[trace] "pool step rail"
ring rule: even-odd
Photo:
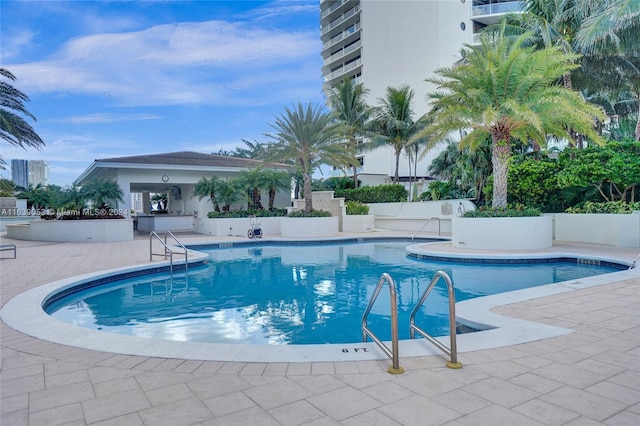
[[[188,250],[175,236],[171,231],[168,230],[164,232],[164,240],[154,231],[150,232],[149,240],[150,246],[150,261],[153,261],[153,256],[162,256],[165,260],[169,257],[170,275],[173,276],[173,253],[180,254],[180,255],[184,254],[185,258],[185,273],[188,272]],[[154,237],[161,243],[164,248],[163,253],[153,253],[153,245]],[[168,245],[168,235],[178,244],[178,247]]]
[[[366,342],[368,336],[372,339],[392,361],[392,365],[387,371],[392,374],[403,374],[404,368],[399,365],[398,335],[397,312],[397,307],[396,286],[394,281],[388,273],[383,273],[380,278],[367,307],[362,317],[362,333],[363,341]],[[391,309],[391,328],[392,348],[390,349],[368,328],[367,323],[368,316],[385,282],[389,284]]]
[[[462,364],[457,359],[457,342],[456,338],[457,332],[456,327],[455,304],[455,298],[453,286],[451,279],[447,273],[441,270],[436,272],[428,287],[426,288],[418,302],[412,311],[410,317],[410,337],[414,340],[416,332],[439,349],[449,356],[450,360],[446,362],[446,366],[453,369],[461,368]],[[449,309],[450,346],[448,347],[430,335],[415,324],[415,316],[439,280],[444,280],[447,288]]]

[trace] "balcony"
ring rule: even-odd
[[[323,26],[321,30],[321,36],[326,34],[333,29],[340,25],[348,19],[356,14],[360,9],[359,5],[357,5],[350,9],[327,25]]]
[[[328,58],[324,60],[324,66],[327,66],[336,61],[343,58],[350,53],[361,47],[361,41],[359,40],[351,44]]]
[[[321,12],[321,19],[325,18],[326,17],[341,6],[342,4],[346,3],[347,0],[337,0],[336,2],[332,4],[329,8],[326,9]],[[321,4],[325,2],[323,1],[325,0],[321,1]]]
[[[475,2],[472,8],[472,19],[476,21],[481,22],[487,25],[493,24],[497,22],[505,15],[509,13],[515,13],[522,12],[522,3],[519,1],[484,0]]]
[[[324,52],[334,46],[338,43],[344,39],[351,36],[359,31],[361,27],[360,22],[358,22],[354,24],[354,26],[349,28],[333,37],[329,40],[323,43],[322,50]]]
[[[343,76],[343,75],[356,68],[361,66],[361,59],[357,59],[357,60],[352,62],[348,64],[343,65],[340,69],[335,70],[325,77],[325,82],[328,82]]]

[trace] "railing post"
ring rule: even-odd
[[[376,287],[362,318],[362,329],[363,341],[366,342],[368,336],[379,346],[388,357],[392,359],[392,366],[388,368],[388,372],[392,374],[400,374],[404,372],[404,368],[399,365],[398,329],[397,316],[397,301],[395,283],[388,273],[383,273]],[[367,318],[379,293],[385,281],[389,284],[390,292],[391,316],[391,330],[392,348],[391,350],[381,341],[375,335],[367,326]]]

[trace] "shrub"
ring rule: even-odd
[[[346,214],[349,215],[367,215],[369,212],[369,207],[366,205],[362,203],[354,201],[347,201],[346,206]]]
[[[286,209],[275,209],[271,210],[261,209],[255,210],[241,210],[237,211],[221,212],[211,211],[207,213],[207,217],[212,219],[219,218],[247,218],[252,215],[254,215],[257,217],[279,217],[286,216]]]
[[[640,210],[640,202],[629,203],[622,201],[614,201],[599,203],[588,201],[581,206],[577,206],[566,209],[566,213],[595,213],[599,214],[603,213],[616,214],[629,214],[636,210]]]
[[[330,212],[322,210],[312,210],[308,213],[307,214],[304,210],[300,210],[300,211],[291,212],[286,216],[289,217],[299,218],[310,217],[331,217],[332,215]]]
[[[406,188],[399,184],[386,184],[388,185],[369,186],[353,189],[336,190],[334,196],[337,198],[345,198],[345,201],[356,201],[362,203],[378,203],[401,202],[408,200],[408,192]]]
[[[519,206],[517,207],[509,207],[502,209],[496,209],[489,207],[482,207],[476,210],[468,211],[464,214],[464,217],[473,218],[487,218],[510,217],[534,217],[542,215],[539,209]]]

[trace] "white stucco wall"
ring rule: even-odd
[[[428,111],[428,106],[425,95],[434,88],[424,79],[434,76],[433,71],[439,68],[451,66],[460,57],[459,52],[464,43],[470,43],[472,39],[472,27],[470,10],[471,0],[463,3],[459,0],[419,1],[366,1],[361,1],[362,47],[362,70],[363,85],[371,91],[367,98],[368,103],[373,106],[379,104],[379,98],[384,97],[387,87],[397,87],[407,84],[415,91],[413,107],[416,119]],[[393,174],[395,167],[393,150],[389,148],[382,148],[365,154],[364,173],[375,173]],[[429,164],[440,150],[434,149],[418,163],[418,175],[425,175]],[[402,154],[398,174],[408,176],[409,172],[407,157]],[[464,32],[460,27],[461,22],[466,23]]]

